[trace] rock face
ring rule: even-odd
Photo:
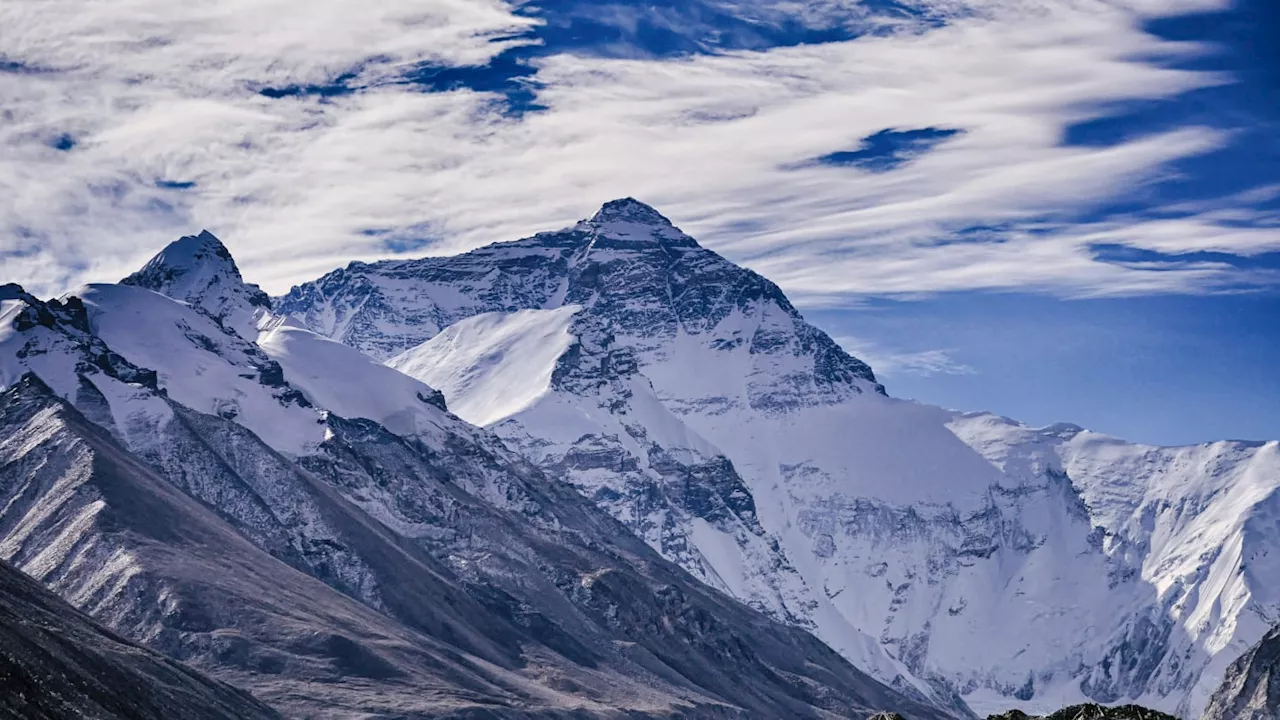
[[[111,629],[241,687],[290,715],[324,718],[374,714],[396,717],[859,717],[890,708],[921,719],[946,718],[950,712],[888,688],[857,669],[805,631],[777,623],[706,586],[661,556],[587,498],[512,452],[499,438],[450,415],[435,389],[266,311],[211,235],[168,248],[127,284],[89,286],[62,300],[44,302],[10,286],[0,296],[0,512],[0,554]]]
[[[1172,716],[1136,705],[1106,706],[1095,704],[1082,704],[1064,708],[1053,713],[1042,717],[1030,716],[1018,709],[991,716],[987,720],[1178,720]]]
[[[1275,720],[1280,717],[1280,627],[1269,632],[1266,636],[1228,667],[1223,683],[1213,695],[1202,720]]]
[[[352,265],[294,289],[274,306],[298,324],[374,356],[440,390],[462,418],[483,424],[545,471],[567,479],[656,550],[700,579],[781,621],[811,630],[840,653],[887,683],[956,712],[994,712],[1015,704],[1046,714],[1068,701],[1111,703],[1131,700],[1186,716],[1198,715],[1229,662],[1267,630],[1262,618],[1280,617],[1280,533],[1275,530],[1280,444],[1224,443],[1186,448],[1140,447],[1068,426],[1033,429],[988,414],[969,415],[891,399],[868,368],[803,319],[775,284],[706,250],[643,203],[620,199],[573,227],[452,257]]]
[[[365,547],[377,546],[378,525],[368,521],[325,543],[326,554],[291,553],[289,547],[262,540],[287,534],[281,528],[257,538],[279,557],[272,557],[216,513],[163,478],[51,391],[31,374],[0,395],[2,433],[0,485],[5,502],[3,552],[16,565],[121,634],[250,691],[290,715],[337,717],[362,712],[407,712],[472,704],[481,696],[488,704],[520,706],[527,694],[518,691],[527,681],[484,660],[513,652],[480,607],[430,573],[430,558],[416,557],[419,567],[400,562],[406,581],[399,591],[433,609],[411,629],[337,589],[347,584],[336,568],[323,581],[289,566],[353,555],[352,546],[363,532]],[[337,493],[315,486],[312,497],[313,523],[333,526],[344,511]],[[243,502],[244,496],[229,486],[222,507]],[[204,458],[193,452],[191,473],[200,475]],[[417,698],[433,687],[437,697],[427,704]],[[251,436],[231,436],[226,440],[252,443]],[[382,543],[381,551],[389,556],[393,545]]]
[[[109,631],[7,563],[0,560],[0,687],[0,716],[38,720],[162,720],[179,717],[201,720],[275,720],[281,716],[242,690],[208,678],[178,662],[137,645]]]

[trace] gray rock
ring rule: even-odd
[[[1212,697],[1202,720],[1280,720],[1280,627],[1272,630],[1261,640],[1228,667],[1222,684]]]
[[[242,690],[206,677],[189,667],[129,641],[97,623],[6,562],[0,561],[0,691],[0,716],[30,720],[163,720],[179,717],[195,720],[277,720],[280,715]]]
[[[991,716],[987,720],[1177,720],[1177,718],[1161,712],[1135,705],[1109,706],[1088,703],[1064,708],[1046,716],[1031,716],[1019,710],[1014,710]]]

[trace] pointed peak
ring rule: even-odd
[[[140,270],[124,279],[121,283],[141,286],[163,293],[165,288],[178,278],[200,270],[229,275],[237,281],[241,279],[240,273],[229,251],[217,237],[207,230],[203,230],[197,235],[185,236],[171,243],[158,253]]]
[[[26,292],[22,286],[16,283],[6,283],[0,286],[0,301],[7,300],[23,299],[28,296]]]
[[[671,221],[652,207],[633,198],[628,197],[610,201],[604,204],[597,213],[580,225],[588,228],[598,237],[613,241],[619,241],[631,246],[637,243],[650,244],[656,242],[664,246],[675,247],[698,247],[696,241],[675,227]]]
[[[197,235],[183,237],[169,244],[138,271],[123,279],[121,283],[145,288],[202,309],[231,329],[243,335],[254,334],[256,309],[269,308],[269,297],[256,285],[245,283],[231,253],[217,237],[206,229]]]
[[[653,207],[630,197],[608,201],[604,204],[590,220],[594,223],[624,221],[633,223],[666,226],[672,226],[671,222]]]

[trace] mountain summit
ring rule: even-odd
[[[673,226],[672,222],[651,206],[633,198],[628,197],[608,201],[591,217],[590,222],[601,224],[623,220],[643,224],[662,225]]]
[[[623,198],[607,202],[589,218],[582,220],[572,227],[555,232],[544,233],[515,243],[524,246],[552,246],[577,249],[576,257],[580,259],[609,250],[628,251],[668,250],[673,251],[701,249],[697,242],[678,228],[667,218],[652,207],[633,198]],[[497,246],[509,246],[513,243],[498,243]]]
[[[578,227],[586,231],[594,237],[623,244],[616,247],[626,247],[627,243],[659,244],[666,247],[699,248],[695,240],[678,229],[664,216],[652,207],[632,198],[625,198],[607,202],[591,218],[580,223]],[[601,247],[598,238],[592,247]]]
[[[136,272],[123,279],[120,284],[139,286],[185,302],[204,311],[225,326],[248,340],[255,336],[257,318],[270,304],[269,296],[256,285],[246,283],[229,251],[217,237],[206,230],[195,236],[185,236],[171,243]]]

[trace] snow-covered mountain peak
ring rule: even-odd
[[[245,282],[230,252],[216,236],[204,229],[199,235],[183,237],[171,243],[149,261],[143,268],[122,280],[122,284],[139,286],[187,303],[206,312],[226,328],[250,340],[256,335],[258,319],[270,305],[270,299],[258,286]]]
[[[698,244],[694,239],[676,228],[671,221],[649,205],[628,197],[607,202],[589,219],[582,221],[576,229],[587,233],[592,239],[592,249],[600,247],[600,240],[621,241],[628,246],[637,243],[648,245],[656,244],[666,247],[678,247],[697,248]]]
[[[240,272],[229,251],[219,239],[207,230],[203,230],[198,235],[184,236],[172,242],[149,260],[141,269],[124,280],[124,284],[138,285],[159,292],[195,288],[201,280],[206,284],[219,276],[228,276],[238,282],[243,282]]]
[[[596,223],[606,223],[620,220],[657,225],[672,226],[671,222],[653,207],[630,197],[607,201],[593,216],[590,221]]]
[[[1280,615],[1280,575],[1266,559],[1280,512],[1280,454],[1275,447],[1226,443],[1190,448],[1140,447],[1065,423],[1036,428],[987,413],[964,414],[887,398],[872,370],[803,318],[776,284],[696,243],[648,205],[624,198],[571,227],[450,257],[351,266],[293,290],[276,305],[315,332],[349,344],[444,392],[459,415],[485,425],[543,469],[566,478],[658,550],[699,577],[780,619],[806,627],[887,682],[905,682],[941,702],[960,696],[977,712],[996,712],[1014,702],[1043,712],[1074,702],[1131,700],[1192,716],[1201,709],[1227,663]]]

